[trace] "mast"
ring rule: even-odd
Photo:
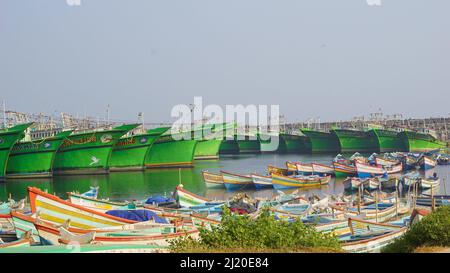
[[[5,128],[7,127],[6,114],[6,100],[3,100],[3,127]]]

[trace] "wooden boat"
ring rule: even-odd
[[[306,175],[311,174],[313,173],[313,169],[312,164],[296,163],[296,168],[298,172],[303,174]]]
[[[273,187],[272,182],[272,177],[270,176],[266,176],[255,174],[251,174],[252,180],[254,185],[257,190],[267,188],[271,188]]]
[[[211,200],[188,191],[183,188],[183,185],[179,184],[181,185],[176,186],[174,194],[174,196],[180,208],[181,207],[190,207],[198,205],[204,205],[211,202]]]
[[[124,202],[114,202],[107,200],[98,199],[86,196],[72,192],[68,192],[67,194],[71,203],[95,210],[101,212],[105,212],[109,210],[123,210],[134,209],[136,208],[135,204]]]
[[[229,172],[221,171],[221,173],[223,177],[224,184],[227,190],[236,190],[245,188],[253,185],[252,177],[247,175],[243,175],[231,173]]]
[[[414,185],[415,184],[419,184],[421,179],[421,177],[419,173],[417,172],[411,172],[404,175],[400,178],[402,186],[408,188]]]
[[[153,234],[138,233],[131,235],[125,235],[121,233],[116,233],[108,231],[102,232],[95,229],[82,229],[70,227],[66,229],[75,235],[89,234],[89,233],[95,232],[95,237],[92,243],[105,245],[112,244],[117,245],[121,244],[146,245],[168,246],[168,240],[189,235],[196,236],[199,230],[195,229],[183,230],[178,232],[162,234],[161,233]],[[39,234],[45,241],[54,245],[63,244],[69,244],[70,242],[62,239],[60,230],[61,226],[50,222],[23,215],[24,214],[16,214],[16,217],[20,217],[23,221],[27,221],[35,227]]]
[[[382,176],[386,174],[392,174],[402,172],[403,168],[401,163],[391,166],[378,166],[380,165],[374,166],[358,162],[355,162],[355,166],[359,177],[364,178],[378,176]]]
[[[344,189],[348,191],[351,191],[356,190],[360,188],[362,184],[362,180],[360,178],[352,177],[348,177],[348,178],[344,180],[343,185],[344,183]]]
[[[334,167],[332,166],[325,165],[316,163],[312,163],[312,169],[314,174],[323,175],[333,175],[335,174]]]
[[[309,213],[311,206],[309,203],[301,203],[297,204],[282,204],[272,208],[270,208],[271,213],[278,219],[288,220],[291,219],[297,219]]]
[[[427,178],[421,178],[420,180],[420,184],[422,189],[429,189],[434,188],[432,189],[439,187],[440,183],[440,178],[438,177],[431,177]]]
[[[320,187],[321,185],[329,182],[331,178],[331,176],[320,177],[318,176],[292,176],[290,177],[277,174],[272,174],[272,183],[274,188],[277,189],[291,188],[302,187]]]
[[[369,191],[378,190],[380,187],[380,181],[376,178],[367,178],[362,181],[364,189],[369,190]]]
[[[12,248],[25,247],[30,247],[33,242],[29,234],[30,233],[25,234],[22,238],[12,242],[6,243],[4,243],[0,242],[0,249]]]
[[[207,171],[202,171],[202,176],[205,183],[207,187],[224,187],[224,185],[223,178],[221,174],[217,174],[211,173]]]
[[[287,169],[278,167],[271,165],[269,165],[267,169],[267,172],[270,176],[273,172],[274,173],[285,175],[289,175],[292,171],[290,171]],[[296,169],[295,170],[296,172]]]
[[[415,208],[412,212],[410,218],[410,220],[409,225],[411,226],[421,221],[423,218],[424,217],[431,213],[431,210],[429,209],[423,209]]]
[[[14,229],[14,228],[11,217],[10,213],[6,214],[0,214],[0,231],[3,232],[8,231]]]
[[[375,156],[375,163],[376,165],[385,166],[391,166],[398,165],[400,162],[397,160],[396,160]]]
[[[94,240],[96,233],[95,231],[79,235],[74,234],[69,231],[63,227],[60,227],[59,230],[60,234],[60,238],[59,241],[81,244],[88,244],[92,242]]]
[[[399,204],[385,203],[377,203],[379,204],[361,205],[358,212],[358,206],[347,207],[331,205],[330,207],[337,211],[341,211],[350,217],[357,217],[361,218],[365,220],[372,220],[376,222],[385,222],[392,218],[396,216],[397,212],[400,214]],[[401,211],[403,214],[404,212],[402,209]]]
[[[352,176],[357,174],[356,169],[354,165],[346,164],[337,162],[333,162],[333,165],[336,176],[337,175],[342,174],[340,175],[348,176]]]
[[[435,168],[437,164],[437,160],[431,157],[423,155],[419,160],[418,165],[419,163],[420,168],[424,170],[427,170]]]
[[[433,195],[433,199],[431,196],[432,195],[425,194],[423,194],[420,196],[415,197],[415,199],[416,205],[421,206],[431,207],[432,205],[432,200],[434,199],[435,206],[437,207],[446,205],[450,205],[450,195]]]
[[[399,180],[398,178],[393,177],[391,178],[386,178],[388,179],[382,178],[378,178],[381,184],[381,188],[384,190],[388,189],[389,190],[394,190],[398,188]]]
[[[286,167],[289,172],[297,172],[297,167],[295,162],[293,162],[287,161],[286,163]]]
[[[28,187],[30,205],[32,213],[38,212],[41,219],[60,224],[70,219],[72,225],[79,228],[88,229],[122,225],[127,224],[136,223],[136,221],[129,220],[113,216],[84,207],[79,205],[73,204],[68,201],[63,200],[56,196],[46,193],[35,187]]]
[[[351,235],[341,237],[340,240],[342,243],[342,248],[347,251],[357,253],[378,252],[383,247],[387,245],[395,239],[400,237],[406,232],[407,228],[402,226],[387,224],[376,223],[369,221],[361,220],[352,218],[348,218],[348,225],[351,231]]]

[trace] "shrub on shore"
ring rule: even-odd
[[[415,224],[402,236],[381,250],[382,252],[391,253],[407,253],[414,252],[416,248],[423,247],[446,247],[450,246],[450,206],[444,206],[438,208],[436,211],[426,216],[419,222]]]
[[[221,224],[211,229],[200,229],[199,239],[194,239],[190,237],[181,238],[171,241],[170,250],[174,252],[230,252],[232,251],[241,252],[332,252],[341,251],[340,243],[336,237],[330,234],[326,234],[316,231],[314,227],[305,225],[300,221],[290,222],[277,220],[272,216],[268,210],[264,210],[256,219],[252,219],[248,216],[240,216],[232,214],[228,209],[224,209]]]

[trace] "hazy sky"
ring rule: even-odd
[[[0,0],[0,98],[7,100],[9,109],[27,112],[45,112],[51,114],[57,111],[104,116],[106,105],[111,104],[111,119],[136,120],[137,112],[144,111],[147,121],[168,121],[173,104],[193,103],[193,96],[202,96],[206,104],[278,104],[287,121],[301,121],[313,117],[329,120],[345,119],[375,112],[380,108],[387,114],[400,113],[414,117],[448,115],[450,111],[450,0],[382,0],[382,7],[367,6],[366,0],[93,0],[81,0],[81,6],[69,6],[65,0]]]

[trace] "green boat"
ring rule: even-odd
[[[162,130],[158,130],[156,131],[150,131],[146,133],[129,136],[120,138],[113,148],[111,157],[109,165],[110,165],[110,171],[125,171],[144,170],[145,168],[146,159],[150,152],[152,144],[166,131]]]
[[[376,139],[378,144],[378,151],[381,152],[385,152],[404,151],[405,149],[400,137],[398,137],[398,132],[392,130],[382,129],[372,129],[372,132]]]
[[[233,139],[226,139],[222,140],[219,150],[219,153],[222,154],[238,154],[239,152],[239,146],[237,141]]]
[[[121,137],[129,131],[140,125],[137,124],[130,124],[119,126],[109,130],[86,132],[73,134],[64,140],[56,154],[53,169],[53,174],[58,175],[87,174],[103,174],[109,172],[109,163],[113,147],[117,143]]]
[[[16,142],[23,138],[25,135],[24,131],[33,124],[28,122],[27,124],[23,124],[19,125],[9,128],[0,130],[0,180],[4,180],[6,172],[7,165],[9,158],[10,153]]]
[[[194,160],[205,160],[218,159],[219,155],[220,149],[226,128],[227,124],[206,124],[201,127],[202,133],[202,140],[199,140],[197,143],[194,154]]]
[[[399,132],[398,136],[402,142],[406,151],[413,152],[425,152],[438,149],[445,148],[447,147],[447,143],[440,141],[430,134],[412,131],[408,131]]]
[[[242,153],[260,153],[261,151],[261,144],[257,137],[256,136],[246,135],[235,135],[235,138],[239,148],[239,152]]]
[[[285,152],[290,153],[308,153],[311,149],[310,145],[306,136],[289,134],[285,133],[281,133],[280,137],[285,146]]]
[[[284,141],[280,136],[278,133],[268,132],[263,133],[259,132],[257,136],[260,143],[260,149],[262,153],[268,153],[285,152],[286,150],[286,145]]]
[[[339,140],[341,151],[345,153],[348,152],[358,152],[362,153],[367,152],[374,152],[378,151],[378,142],[372,131],[363,131],[351,129],[334,129],[330,131],[337,136]]]
[[[147,157],[145,164],[147,168],[159,168],[182,167],[193,167],[194,161],[194,154],[197,141],[191,135],[191,139],[181,139],[181,135],[186,134],[190,134],[193,132],[182,133],[178,133],[174,135],[171,134],[170,127],[163,127],[154,129],[147,131],[150,133],[163,130],[164,132],[153,144]]]
[[[309,143],[310,152],[315,153],[335,153],[340,151],[340,145],[339,140],[336,135],[328,132],[309,130],[309,129],[304,128],[300,130],[307,138],[307,142]]]
[[[52,168],[56,154],[60,146],[63,142],[73,131],[64,131],[54,136],[31,141],[20,141],[15,144],[10,154],[6,172],[6,176],[8,179],[13,178],[33,178],[52,177]]]

